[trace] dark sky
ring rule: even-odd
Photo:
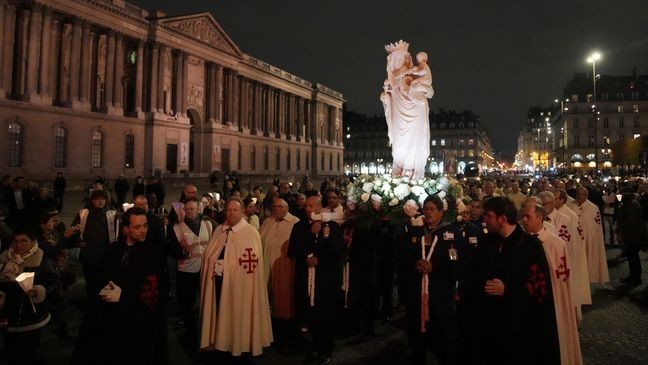
[[[648,0],[560,0],[509,0],[471,1],[461,0],[391,1],[327,0],[323,1],[213,0],[130,0],[130,2],[150,10],[158,8],[170,15],[209,11],[242,51],[310,81],[316,81],[343,93],[347,102],[347,109],[367,114],[382,113],[382,105],[378,98],[385,75],[385,44],[402,39],[410,43],[410,52],[427,51],[436,94],[429,104],[432,109],[474,110],[488,128],[494,147],[508,154],[516,149],[517,135],[525,120],[528,106],[548,105],[561,95],[562,88],[575,72],[587,72],[592,67],[584,61],[592,50],[599,50],[604,58],[597,63],[597,74],[631,74],[634,65],[642,75],[648,72]]]

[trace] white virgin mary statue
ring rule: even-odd
[[[417,54],[417,65],[413,65],[412,58],[408,51],[409,44],[402,41],[384,46],[387,52],[387,77],[383,86],[384,90],[380,97],[384,107],[388,131],[389,140],[392,147],[393,164],[392,171],[393,176],[407,176],[418,179],[424,177],[425,168],[429,154],[429,107],[427,99],[432,98],[434,94],[432,86],[432,77],[430,69],[427,63],[427,55],[424,51]]]

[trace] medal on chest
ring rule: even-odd
[[[330,228],[327,224],[326,226],[322,227],[322,233],[324,239],[329,238],[330,232]]]
[[[457,251],[452,244],[451,247],[448,251],[450,261],[456,261],[458,260],[458,256]]]

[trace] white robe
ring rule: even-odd
[[[582,318],[580,310],[581,305],[591,304],[591,293],[587,268],[587,259],[584,244],[578,233],[578,216],[567,207],[563,205],[562,210],[555,209],[548,215],[549,223],[553,224],[558,231],[557,235],[565,241],[570,253],[572,272],[571,270],[572,287],[574,298],[574,303],[577,307],[579,320]]]
[[[571,272],[569,251],[564,241],[559,237],[549,232],[545,229],[541,229],[538,236],[543,245],[551,274],[552,291],[553,295],[560,348],[561,365],[578,365],[582,364],[582,360],[580,344],[578,332],[576,315],[573,302],[570,276]]]
[[[607,264],[601,218],[601,215],[597,206],[588,200],[580,204],[575,200],[566,204],[571,209],[578,215],[581,228],[579,231],[580,236],[585,242],[586,253],[587,257],[590,282],[599,283],[605,283],[609,281],[609,276]]]
[[[289,319],[294,317],[294,261],[287,257],[288,243],[294,225],[300,219],[289,213],[288,213],[278,222],[275,218],[271,217],[265,220],[260,229],[260,233],[263,245],[265,264],[265,282],[269,284],[269,295],[271,299],[273,317]]]
[[[201,273],[201,297],[200,316],[201,330],[200,349],[225,351],[237,356],[248,352],[255,356],[260,355],[265,347],[269,346],[273,339],[266,284],[264,280],[264,269],[262,245],[258,231],[242,219],[227,235],[226,231],[229,227],[224,224],[219,226],[214,233],[205,253]],[[226,243],[224,256],[222,286],[219,303],[216,303],[215,275],[218,258]]]

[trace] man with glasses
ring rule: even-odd
[[[288,211],[288,202],[278,197],[272,204],[272,216],[265,219],[260,229],[260,234],[264,250],[265,282],[268,282],[269,294],[272,309],[271,313],[276,343],[279,347],[279,351],[284,353],[289,351],[287,342],[290,338],[291,321],[294,317],[294,261],[287,256],[290,235],[294,225],[300,220]]]
[[[334,221],[340,225],[343,225],[345,221],[344,216],[344,210],[342,204],[341,206],[340,194],[337,190],[333,189],[329,189],[326,193],[327,202],[327,206],[321,210],[324,213],[332,213],[333,217],[333,221]]]

